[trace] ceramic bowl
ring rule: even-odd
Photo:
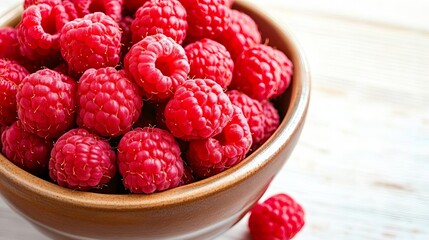
[[[0,155],[0,193],[9,206],[49,237],[57,239],[209,239],[221,234],[229,229],[242,218],[264,193],[272,180],[286,162],[295,147],[304,124],[310,96],[310,78],[307,64],[301,49],[288,30],[280,26],[265,13],[251,4],[237,0],[234,7],[249,14],[257,23],[264,39],[269,39],[269,44],[285,52],[294,63],[294,74],[292,83],[285,94],[275,103],[282,118],[280,126],[269,140],[238,165],[213,177],[167,191],[149,195],[131,194],[104,194],[69,190],[34,176],[22,170]],[[21,13],[19,8],[2,18],[0,24],[16,24]]]

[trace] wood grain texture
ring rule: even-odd
[[[289,161],[274,180],[264,197],[280,192],[288,193],[301,202],[306,211],[306,224],[295,240],[342,239],[360,240],[403,239],[424,240],[429,239],[429,132],[429,29],[421,24],[415,24],[401,17],[381,21],[354,13],[327,11],[304,4],[292,3],[281,4],[269,0],[269,4],[260,6],[271,12],[273,16],[294,32],[307,54],[313,78],[312,98],[307,122],[297,147]],[[0,239],[36,239],[41,240],[46,239],[0,200]],[[232,229],[216,239],[223,240],[248,240],[247,217]],[[415,6],[427,6],[427,2],[414,0],[415,5],[407,8],[410,17],[414,14],[429,23],[429,18],[422,15]],[[326,4],[338,2],[333,0],[325,0]],[[378,0],[376,3],[391,3],[387,1]]]

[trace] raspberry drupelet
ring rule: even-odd
[[[68,64],[71,70],[79,74],[90,68],[114,67],[119,63],[121,46],[121,32],[118,25],[113,19],[101,12],[94,13],[88,14],[82,18],[78,18],[65,24],[61,32],[60,42],[61,48],[61,54]]]
[[[185,38],[188,27],[186,10],[178,0],[152,0],[144,3],[144,5],[138,9],[135,15],[135,19],[131,25],[132,37],[134,43],[136,43],[149,35],[159,34],[163,34],[173,39],[179,44],[181,44]]]
[[[5,128],[2,134],[0,135],[2,144],[2,152],[11,162],[23,169],[37,176],[42,176],[48,173],[48,163],[50,152],[52,148],[52,141],[44,139],[34,134],[25,131],[19,121],[15,121],[11,126]]]
[[[208,38],[204,38],[190,44],[185,47],[185,49],[190,65],[190,78],[204,78],[211,79],[218,83],[222,88],[226,89],[231,82],[233,74],[234,64],[230,54],[225,47],[221,44]]]
[[[190,68],[185,51],[182,46],[177,43],[172,39],[162,34],[147,36],[147,37],[132,46],[130,50],[125,57],[124,62],[124,69],[129,72],[133,79],[141,88],[146,99],[153,101],[164,101],[170,98],[175,92],[177,87],[183,83],[187,78]]]
[[[76,90],[77,84],[72,78],[49,69],[43,69],[31,74],[24,78],[18,87],[16,96],[18,117],[22,123],[23,128],[27,131],[37,135],[43,138],[57,138],[72,127],[75,119],[76,95]]]
[[[149,127],[137,128],[125,134],[118,145],[118,163],[120,174],[122,175],[124,187],[128,189],[133,193],[150,193],[162,191],[176,187],[180,184],[184,170],[183,161],[180,155],[181,153],[179,146],[175,139],[168,131],[157,128]]]
[[[212,80],[208,79],[190,79],[178,87],[173,97],[168,102],[164,111],[165,122],[168,128],[174,136],[186,141],[210,138],[220,133],[232,118],[234,110],[231,101],[223,90],[221,86]]]
[[[287,194],[281,193],[272,196],[263,202],[256,205],[252,208],[248,223],[252,239],[256,240],[277,239],[282,239],[287,240],[291,239],[301,230],[304,225],[304,212],[302,206]]]
[[[187,156],[187,160],[191,168],[196,175],[201,178],[209,177],[219,173],[241,162],[249,151],[252,144],[252,137],[248,123],[240,108],[234,106],[234,115],[224,128],[221,133],[213,137],[205,139],[192,141],[190,142]]]
[[[62,135],[55,143],[51,152],[49,163],[49,174],[52,180],[61,186],[76,190],[87,191],[94,188],[100,188],[114,177],[116,172],[116,156],[114,151],[107,141],[97,135],[90,133],[85,129],[79,128],[75,128]]]
[[[0,125],[7,125],[11,124],[17,120],[17,112],[16,95],[18,86],[27,75],[29,74],[27,70],[16,62],[12,61],[5,60],[0,58]]]
[[[79,126],[84,127],[102,136],[109,137],[115,137],[124,134],[129,131],[139,117],[143,104],[141,93],[136,84],[131,81],[131,77],[123,70],[118,71],[111,67],[96,69],[89,69],[83,74],[78,83],[77,94],[77,104],[78,108],[76,121]]]

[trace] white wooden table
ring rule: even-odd
[[[294,32],[307,54],[313,77],[313,91],[308,119],[301,138],[289,161],[275,179],[264,197],[280,192],[286,192],[301,202],[306,211],[306,225],[295,239],[300,240],[337,239],[363,239],[367,240],[396,239],[429,240],[429,15],[429,2],[424,0],[323,0],[317,1],[307,0],[293,1],[277,0],[253,1],[265,9]],[[47,239],[11,210],[0,199],[0,239],[33,239],[40,240]],[[246,218],[217,239],[222,240],[240,240],[249,239]],[[16,1],[0,0],[0,14]]]

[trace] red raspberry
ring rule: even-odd
[[[6,128],[9,126],[4,125],[0,125],[0,151],[2,151],[2,142],[1,138],[2,134]]]
[[[109,68],[89,69],[83,74],[78,83],[77,96],[78,113],[77,114],[77,123],[80,127],[84,127],[102,136],[111,137],[115,137],[123,134],[129,131],[140,115],[143,102],[137,85],[130,80],[130,76],[123,70],[118,71],[114,68],[108,67]]]
[[[189,164],[196,175],[202,178],[212,176],[234,166],[242,160],[249,151],[252,144],[252,137],[248,123],[240,108],[234,106],[234,114],[221,133],[213,137],[201,140],[191,141],[189,147],[187,158]]]
[[[233,79],[231,85],[231,89],[236,89],[248,95],[248,96],[261,101],[273,97],[277,92],[278,87],[281,80],[281,76],[282,68],[276,60],[277,55],[275,51],[278,51],[269,46],[260,44],[246,50],[236,59]]]
[[[207,79],[195,79],[188,80],[178,87],[173,97],[167,104],[164,112],[165,122],[168,128],[174,136],[187,141],[192,140],[205,139],[210,138],[220,133],[232,118],[233,114],[233,106],[227,95],[223,91],[222,87],[214,81]]]
[[[304,211],[301,205],[289,196],[285,194],[276,194],[262,203],[259,203],[252,208],[248,223],[252,239],[256,240],[277,239],[282,239],[287,240],[291,239],[300,231],[304,224]]]
[[[277,109],[274,106],[270,101],[263,101],[262,103],[264,119],[264,135],[260,141],[260,145],[262,145],[277,129],[279,125],[280,119]]]
[[[126,12],[127,10],[127,14],[130,16],[134,16],[134,15],[138,9],[139,8],[146,2],[150,0],[124,0],[123,3],[123,7]]]
[[[131,25],[132,37],[134,43],[136,43],[149,35],[163,34],[181,44],[185,38],[188,25],[186,18],[187,17],[186,10],[178,0],[153,0],[145,2],[143,6],[138,9],[135,15],[135,19]]]
[[[16,121],[10,126],[5,129],[1,135],[2,151],[9,160],[21,168],[29,172],[38,176],[41,176],[47,173],[49,156],[52,146],[52,142],[44,139],[34,134],[24,131],[20,122]]]
[[[71,2],[76,12],[77,17],[81,18],[91,13],[100,12],[104,13],[118,23],[122,17],[122,8],[123,0],[63,0],[63,5],[70,7],[70,1]]]
[[[22,81],[29,73],[26,69],[14,61],[10,61],[2,59],[0,59],[0,125],[8,125],[14,122],[17,118],[16,95],[18,86]]]
[[[78,73],[82,73],[86,70],[90,68],[115,67],[118,63],[120,59],[121,39],[121,33],[118,24],[105,14],[100,12],[89,14],[82,18],[78,18],[67,23],[63,28],[61,32],[60,42],[61,48],[61,53],[63,57],[67,62],[72,70]]]
[[[223,44],[227,49],[231,55],[234,60],[245,50],[257,44],[261,44],[261,35],[258,29],[258,27],[254,20],[248,15],[246,13],[235,10],[231,10],[231,19],[226,29],[222,33],[216,40]]]
[[[74,124],[75,108],[76,84],[74,80],[53,70],[48,69],[44,69],[29,75],[23,79],[22,83],[18,86],[16,98],[17,102],[17,109],[18,117],[21,121],[24,129],[41,137],[46,138],[55,138],[60,136]]]
[[[239,107],[242,111],[248,122],[252,136],[253,143],[252,146],[252,150],[256,149],[261,143],[261,142],[265,137],[265,120],[266,116],[264,114],[262,103],[257,100],[251,98],[245,94],[236,90],[231,90],[227,92],[227,93],[233,105]]]
[[[37,5],[33,5],[24,10],[21,20],[17,27],[18,31],[18,39],[20,43],[20,49],[22,54],[29,59],[43,65],[45,64],[52,65],[60,59],[60,46],[59,44],[60,32],[64,25],[68,20],[68,16],[63,6],[61,5],[57,5],[53,7],[47,4],[41,4]]]
[[[189,184],[194,182],[197,181],[194,175],[193,174],[193,170],[188,166],[190,165],[184,164],[184,172],[183,174],[179,185],[181,186]]]
[[[19,48],[19,42],[17,36],[17,29],[10,27],[0,27],[0,58],[14,60],[18,61],[18,60],[22,58]]]
[[[161,101],[170,98],[178,86],[182,84],[187,78],[190,69],[185,52],[182,46],[177,43],[172,39],[162,34],[155,34],[157,35],[148,36],[139,42],[132,46],[124,60],[124,67],[132,76],[135,81],[142,89],[146,98],[150,100]]]
[[[24,10],[33,5],[43,4],[47,4],[53,7],[62,3],[61,0],[24,0],[23,6]]]
[[[185,8],[187,12],[188,29],[188,33],[192,38],[196,39],[205,38],[209,38],[213,39],[219,36],[227,27],[230,20],[230,10],[227,5],[226,0],[179,0]]]
[[[123,182],[124,186],[134,193],[152,193],[158,191],[162,191],[179,186],[183,173],[183,161],[180,155],[181,154],[179,146],[173,136],[168,132],[158,128],[147,127],[143,128],[137,128],[125,134],[118,146],[118,159],[119,171],[123,178]]]
[[[67,132],[56,141],[52,150],[49,162],[49,174],[53,181],[57,182],[61,186],[82,191],[86,191],[92,188],[99,188],[110,181],[115,175],[116,171],[116,156],[114,151],[107,141],[94,134],[89,133],[86,129],[76,128]]]
[[[274,54],[276,55],[275,59],[279,64],[281,68],[282,69],[279,83],[277,88],[277,92],[273,95],[273,98],[277,97],[284,93],[287,88],[289,87],[293,73],[293,64],[291,60],[282,52],[278,50],[274,50]]]
[[[233,74],[234,64],[230,54],[223,45],[217,42],[206,38],[201,40],[197,41],[186,46],[185,49],[190,65],[190,71],[189,75],[193,78],[205,78],[213,80],[219,84],[223,88],[227,88],[231,82]]]

